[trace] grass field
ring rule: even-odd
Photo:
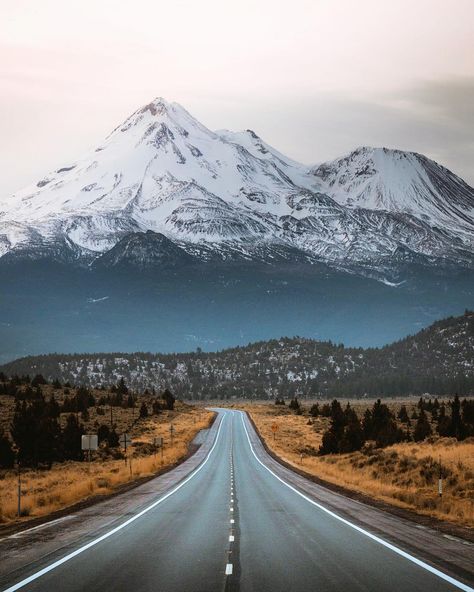
[[[400,443],[381,450],[367,444],[362,451],[338,455],[316,456],[323,434],[330,421],[325,418],[315,418],[310,425],[308,415],[295,415],[286,408],[281,408],[271,404],[260,405],[244,404],[237,407],[248,411],[269,448],[285,461],[327,481],[416,512],[467,526],[474,527],[474,438],[459,442],[454,439],[433,437],[421,443]],[[443,497],[438,496],[439,460],[444,474],[443,485]],[[358,414],[362,415],[368,404],[352,402]],[[279,427],[275,433],[271,430],[274,423]],[[411,403],[410,414],[415,404]],[[398,404],[391,403],[392,408]]]
[[[22,521],[34,517],[43,516],[93,496],[110,494],[120,486],[142,477],[158,474],[182,460],[188,452],[190,443],[199,431],[209,427],[214,414],[201,407],[194,407],[177,402],[174,411],[164,411],[159,415],[154,415],[146,419],[134,421],[131,409],[113,408],[114,420],[117,424],[119,433],[129,429],[133,443],[126,462],[123,458],[115,460],[98,452],[93,454],[91,462],[68,462],[55,464],[51,470],[25,470],[21,476],[22,506]],[[17,520],[17,474],[13,471],[0,471],[0,522],[9,522]],[[165,443],[162,459],[160,451],[156,456],[151,445],[154,436],[163,436]],[[91,408],[89,427],[94,425],[96,409]],[[171,423],[174,428],[172,445],[170,435]]]

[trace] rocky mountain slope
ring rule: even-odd
[[[471,267],[474,260],[474,190],[448,170],[422,156],[393,150],[362,148],[344,158],[309,169],[276,151],[251,130],[239,133],[208,130],[179,105],[159,98],[135,112],[90,154],[56,169],[33,185],[0,201],[0,262],[38,258],[104,266],[138,262],[139,267],[154,266],[168,260],[172,242],[174,263],[186,264],[222,260],[322,262],[341,269],[363,274],[397,268],[401,262],[414,261],[428,265],[450,264]]]
[[[7,375],[42,374],[49,379],[59,378],[63,381],[94,386],[115,384],[122,377],[135,389],[169,387],[181,397],[198,399],[243,397],[248,398],[262,398],[286,396],[387,396],[429,393],[435,395],[474,394],[474,312],[467,311],[464,315],[439,321],[414,335],[382,348],[349,348],[332,343],[294,337],[259,342],[214,353],[197,352],[184,354],[118,353],[104,354],[48,355],[22,358],[0,367]]]

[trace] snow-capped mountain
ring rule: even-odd
[[[420,258],[427,262],[434,259],[471,265],[474,259],[474,190],[449,171],[420,155],[383,149],[361,148],[345,158],[309,169],[273,149],[251,130],[239,133],[208,130],[179,105],[159,98],[134,113],[91,153],[48,174],[37,183],[0,202],[0,257],[46,257],[96,265],[114,265],[125,259],[129,264],[146,265],[147,260],[179,262],[215,259],[322,261],[334,266],[378,269],[394,265],[401,259]],[[167,252],[161,258],[160,248]]]
[[[420,154],[384,148],[375,148],[361,147],[342,158],[316,166],[311,170],[315,177],[324,182],[326,193],[342,205],[358,208],[408,214],[427,222],[430,226],[461,233],[461,237],[468,248],[473,246],[474,210],[474,189],[466,184],[463,180],[444,167]]]

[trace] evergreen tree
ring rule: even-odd
[[[71,413],[67,418],[65,427],[62,433],[62,449],[64,460],[83,460],[83,454],[81,446],[81,438],[84,433],[84,428],[79,422],[75,414]]]
[[[10,432],[14,442],[18,450],[18,459],[23,466],[36,466],[37,462],[36,449],[35,451],[36,444],[37,422],[30,408],[24,400],[16,404]]]
[[[5,469],[9,469],[14,466],[15,456],[10,440],[0,431],[0,468]]]
[[[110,429],[108,425],[106,424],[101,424],[98,429],[97,431],[98,439],[98,443],[100,444],[106,442],[108,443],[108,441],[110,434]]]
[[[461,412],[461,405],[460,400],[458,395],[456,394],[453,400],[450,404],[451,408],[451,415],[450,436],[454,436],[456,439],[461,440],[466,437],[466,427],[462,419]]]
[[[115,448],[119,446],[119,437],[115,429],[114,429],[110,431],[108,439],[108,446],[111,448]]]
[[[437,424],[437,430],[438,434],[442,437],[446,437],[450,435],[451,426],[451,422],[450,418],[446,415],[446,408],[444,403],[440,406],[438,419]]]
[[[470,435],[474,435],[474,399],[469,400],[465,399],[462,402],[462,420],[466,427],[469,426]]]
[[[167,389],[166,388],[162,395],[162,399],[164,400],[166,407],[166,409],[170,410],[174,410],[174,405],[176,400],[172,393]]]
[[[139,415],[141,419],[147,418],[148,416],[148,410],[147,406],[145,402],[143,402],[140,408]]]
[[[414,440],[417,442],[423,441],[432,434],[431,426],[427,418],[425,411],[421,409],[414,431]]]
[[[340,449],[344,434],[344,429],[346,425],[346,418],[339,402],[335,398],[331,405],[331,421],[329,429],[323,434],[322,443],[319,450],[321,455],[340,452]]]
[[[46,380],[43,376],[42,374],[36,374],[32,380],[31,381],[31,386],[34,387],[38,386],[39,385],[44,385],[48,384]]]
[[[60,416],[60,407],[53,394],[47,404],[46,409],[47,414],[52,418],[59,418]]]
[[[408,424],[411,422],[410,421],[407,410],[405,405],[402,405],[398,413],[398,419],[403,423]]]
[[[50,469],[54,461],[60,460],[60,444],[61,430],[58,422],[56,418],[44,416],[39,421],[36,443],[36,452],[38,463],[45,464]]]
[[[117,385],[116,390],[117,394],[121,395],[123,396],[128,394],[128,388],[126,385],[123,377],[121,377],[118,384]]]
[[[374,404],[370,413],[365,412],[363,426],[365,438],[369,440],[375,440],[377,447],[386,447],[399,441],[403,440],[404,436],[403,432],[398,429],[394,416],[388,407],[378,399]]]
[[[346,425],[340,447],[340,452],[352,452],[361,449],[365,441],[364,433],[359,418],[353,409],[349,409],[349,404],[345,412]]]
[[[298,415],[302,415],[302,409],[300,404],[296,396],[293,396],[295,397],[291,399],[288,407]]]

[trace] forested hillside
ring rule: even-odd
[[[160,389],[169,388],[181,399],[223,399],[238,397],[262,399],[297,395],[301,397],[388,396],[429,393],[433,395],[470,394],[474,393],[474,312],[467,310],[463,316],[444,319],[414,335],[382,348],[349,348],[329,342],[323,342],[297,337],[259,342],[214,353],[196,352],[183,354],[121,353],[80,354],[69,355],[55,354],[23,358],[5,365],[0,369],[8,375],[34,375],[40,373],[50,380],[57,379],[79,385],[94,386],[115,384],[122,376],[133,389],[155,388]]]

